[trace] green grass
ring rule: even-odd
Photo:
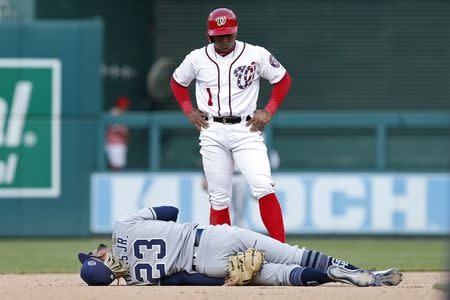
[[[438,290],[440,290],[444,292],[448,292],[449,290],[449,286],[448,284],[436,283],[438,284],[434,284],[433,287],[434,288]]]
[[[343,259],[356,265],[361,267],[383,269],[392,267],[396,267],[404,271],[443,271],[447,269],[448,253],[448,239],[442,238],[432,238],[426,237],[418,238],[394,237],[372,238],[355,238],[293,238],[288,240],[289,244],[294,244],[310,249],[319,250],[335,257]]]
[[[0,261],[0,273],[69,273],[78,272],[80,267],[77,257],[78,252],[88,252],[96,247],[100,242],[111,246],[111,236],[107,237],[70,239],[0,239],[0,247],[2,254]]]
[[[442,238],[355,238],[299,237],[287,239],[290,244],[321,251],[328,254],[348,261],[361,267],[382,269],[395,266],[404,271],[444,271],[446,267],[448,245],[446,239]],[[111,245],[111,236],[104,237],[59,239],[0,239],[1,258],[0,263],[0,273],[78,273],[80,266],[76,256],[80,252],[85,252],[95,248],[100,242]]]

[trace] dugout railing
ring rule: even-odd
[[[280,111],[275,115],[270,125],[265,128],[266,142],[269,148],[272,143],[274,130],[285,128],[293,129],[298,128],[320,129],[337,128],[362,129],[375,129],[375,166],[374,171],[384,171],[386,167],[386,147],[389,137],[388,130],[394,128],[410,128],[441,129],[450,130],[450,112],[378,112],[374,113],[364,112],[286,112]],[[97,166],[98,170],[106,170],[106,163],[104,153],[105,131],[110,124],[123,124],[131,128],[144,129],[148,131],[147,149],[148,171],[161,171],[161,131],[165,129],[188,128],[195,129],[181,112],[129,112],[123,115],[115,116],[105,113],[101,118],[98,129],[98,149]]]

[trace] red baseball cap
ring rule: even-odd
[[[230,9],[224,8],[218,8],[210,13],[208,17],[207,28],[207,32],[209,36],[214,36],[232,34],[237,32],[238,27],[236,15]]]
[[[129,98],[125,96],[121,96],[117,98],[116,102],[116,106],[123,109],[128,109],[130,102]]]

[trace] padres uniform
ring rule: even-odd
[[[128,285],[140,285],[157,284],[160,278],[182,271],[202,273],[211,277],[225,278],[228,274],[228,260],[229,256],[254,246],[265,251],[266,262],[260,273],[254,278],[253,283],[261,285],[291,285],[289,275],[293,269],[300,266],[304,250],[297,247],[282,243],[264,235],[249,230],[227,225],[209,225],[199,230],[198,224],[181,224],[170,221],[158,221],[154,208],[148,207],[118,221],[114,224],[112,253],[128,265],[129,275],[125,277]]]
[[[237,41],[233,52],[223,57],[216,52],[213,44],[192,51],[175,71],[173,75],[174,80],[181,85],[187,87],[195,79],[197,105],[200,110],[208,114],[209,127],[201,129],[200,138],[201,151],[205,174],[208,180],[211,206],[216,209],[222,209],[230,206],[231,192],[231,185],[234,160],[249,183],[253,196],[258,199],[266,195],[274,192],[274,185],[272,180],[267,150],[260,132],[252,132],[245,124],[255,111],[258,97],[261,77],[267,79],[271,84],[275,84],[281,80],[286,73],[285,68],[265,48]],[[214,121],[214,117],[222,116],[240,116],[241,122],[234,124],[224,124]]]

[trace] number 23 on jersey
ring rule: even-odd
[[[166,246],[167,244],[165,240],[158,238],[153,239],[136,239],[133,244],[133,254],[137,262],[131,271],[135,273],[136,279],[140,282],[156,283],[161,278],[166,276],[166,265],[164,261],[162,261],[166,255]]]

